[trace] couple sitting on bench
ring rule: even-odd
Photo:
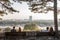
[[[12,32],[16,32],[15,25],[11,31]],[[21,32],[21,28],[19,26],[19,31],[17,32]]]

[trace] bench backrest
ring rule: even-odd
[[[55,32],[51,33],[52,32],[5,32],[5,36],[54,36],[55,34]]]

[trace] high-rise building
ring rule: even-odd
[[[29,16],[29,21],[32,22],[32,16]]]

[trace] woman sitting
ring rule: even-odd
[[[18,32],[21,32],[21,29],[20,26]]]

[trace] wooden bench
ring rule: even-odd
[[[50,33],[52,32],[37,32],[37,35],[35,36],[55,36],[55,32]]]
[[[55,34],[55,32],[51,33],[52,32],[5,32],[5,39],[11,39],[9,40],[14,39],[14,40],[17,39],[23,39],[29,37],[35,37],[46,36],[54,36]]]

